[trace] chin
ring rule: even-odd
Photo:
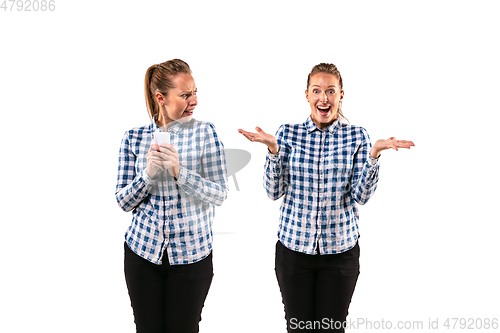
[[[335,119],[335,118],[330,116],[326,117],[319,115],[317,115],[317,119],[322,123],[329,123],[334,121]]]
[[[188,122],[192,119],[193,115],[188,115],[184,116],[178,120],[179,122],[183,123]]]

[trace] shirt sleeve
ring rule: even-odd
[[[219,139],[213,124],[208,123],[205,139],[205,149],[201,160],[203,173],[203,177],[195,172],[181,166],[179,174],[176,183],[184,192],[201,200],[217,206],[220,206],[226,198],[228,189],[227,182],[227,176],[225,156],[223,144]]]
[[[273,155],[268,151],[264,168],[263,184],[269,198],[276,200],[283,196],[287,190],[289,182],[289,163],[288,163],[290,152],[290,147],[286,143],[284,139],[285,126],[281,125],[276,134],[276,138],[279,148],[279,152]]]
[[[375,159],[370,156],[371,144],[369,136],[365,129],[361,127],[361,130],[363,137],[362,143],[354,157],[354,171],[351,190],[351,195],[355,202],[359,204],[364,205],[371,197],[374,193],[378,184],[379,174],[379,159]]]
[[[137,158],[131,146],[129,135],[129,132],[126,132],[122,140],[119,153],[118,170],[117,184],[115,194],[119,206],[126,212],[130,211],[137,207],[150,192],[156,181],[150,178],[147,174],[147,169],[145,168],[136,174],[135,165]]]

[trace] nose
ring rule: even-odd
[[[189,104],[192,105],[197,105],[198,103],[198,98],[196,94],[192,94],[190,97],[190,101]]]
[[[322,98],[323,96],[323,100],[325,103],[328,102],[328,98],[326,92],[324,92]]]

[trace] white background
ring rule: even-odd
[[[1,332],[136,332],[123,274],[123,236],[132,216],[119,210],[114,195],[119,144],[125,130],[149,123],[143,95],[143,77],[148,66],[178,57],[190,63],[200,96],[194,117],[214,123],[226,148],[244,149],[252,153],[251,163],[236,175],[241,191],[236,191],[232,177],[227,200],[217,211],[214,227],[214,279],[202,315],[199,332],[285,332],[284,310],[274,272],[274,253],[280,202],[269,201],[261,184],[266,147],[248,142],[236,129],[252,130],[256,125],[273,134],[282,123],[304,122],[310,110],[304,96],[307,74],[319,62],[335,62],[343,75],[345,96],[342,110],[351,123],[366,127],[373,141],[391,136],[416,142],[413,150],[383,152],[379,186],[374,197],[361,210],[361,273],[350,309],[350,318],[374,321],[424,321],[439,319],[440,326],[447,318],[499,318],[498,231],[498,132],[499,90],[498,7],[495,1],[208,1],[57,1],[54,12],[0,11],[1,45],[0,78],[2,211],[1,216]]]

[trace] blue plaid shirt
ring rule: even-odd
[[[160,176],[150,179],[147,173],[147,160],[146,155],[152,142],[153,133],[160,130],[154,121],[149,125],[132,129],[126,132],[121,142],[116,191],[116,198],[120,207],[127,212],[132,210],[132,222],[125,235],[126,242],[133,252],[156,264],[161,264],[163,252],[166,248],[170,264],[190,264],[201,260],[210,254],[212,247],[212,223],[216,206],[221,205],[227,196],[227,182],[225,158],[223,146],[216,133],[215,127],[210,123],[193,119],[184,123],[177,122],[168,129],[170,140],[179,154],[180,172],[177,180],[167,172],[162,172]]]
[[[280,211],[280,222],[278,236],[283,245],[292,250],[308,254],[316,254],[319,246],[320,254],[332,254],[345,252],[355,246],[359,236],[358,227],[358,213],[357,204],[365,204],[373,194],[377,186],[379,171],[379,161],[370,157],[371,144],[368,134],[364,128],[341,123],[337,120],[322,131],[314,123],[309,116],[306,122],[299,124],[284,124],[277,130],[276,137],[280,150],[275,156],[269,152],[266,158],[264,177],[264,186],[269,197],[274,200],[284,196]]]

